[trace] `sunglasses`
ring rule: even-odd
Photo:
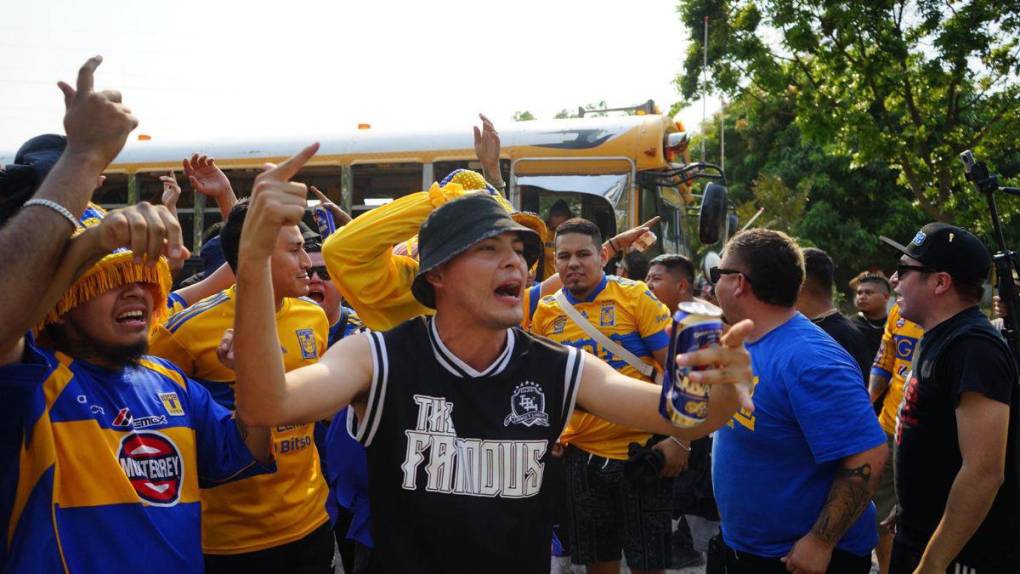
[[[899,263],[896,268],[896,274],[898,278],[902,279],[903,276],[910,271],[916,271],[920,273],[930,273],[936,271],[930,267],[913,265]]]
[[[326,281],[330,281],[330,274],[325,266],[313,266],[308,269],[308,276],[310,277],[314,274],[318,274],[321,280]]]
[[[750,283],[750,278],[744,273],[738,270],[715,267],[709,268],[709,279],[711,284],[716,285],[723,275],[741,275]]]

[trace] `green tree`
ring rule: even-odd
[[[958,153],[971,148],[1007,180],[1020,172],[1020,159],[1013,143],[1020,128],[1020,4],[985,0],[936,2],[932,0],[857,2],[818,2],[803,0],[682,0],[677,8],[692,37],[683,72],[675,81],[687,102],[706,91],[768,99],[785,96],[799,134],[829,156],[849,159],[849,167],[875,166],[890,169],[928,219],[952,221],[985,234],[990,226],[983,201],[964,180]],[[1020,236],[1020,200],[1001,198],[1002,212],[1014,243]],[[701,82],[703,20],[710,17],[708,58],[711,78],[706,85]]]
[[[531,121],[537,118],[529,111],[525,110],[523,111],[516,111],[511,118],[515,121]]]

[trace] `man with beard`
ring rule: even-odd
[[[325,507],[327,491],[313,437],[314,424],[274,426],[272,433],[278,468],[275,474],[256,477],[203,491],[203,544],[208,572],[261,571],[328,572],[333,556],[333,541]],[[222,406],[235,409],[235,372],[220,360],[223,333],[234,326],[238,288],[234,286],[199,302],[172,317],[153,334],[152,352],[175,363],[188,375],[202,382]],[[308,299],[310,258],[304,248],[305,240],[299,224],[279,228],[272,255],[272,284],[276,322],[280,335],[276,349],[282,352],[288,370],[315,363],[327,346],[328,324],[324,311]],[[224,257],[237,275],[239,239],[248,221],[249,201],[243,199],[234,206],[220,234]]]
[[[34,222],[30,235],[41,241],[18,246],[23,250],[4,274],[31,275],[20,263],[39,263],[51,238],[63,238],[59,268],[50,269],[49,286],[31,302],[6,299],[0,308],[7,317],[13,304],[22,306],[16,311],[36,322],[36,330],[6,346],[0,357],[0,548],[0,568],[5,572],[106,571],[114,561],[119,569],[135,571],[201,571],[199,488],[261,472],[272,460],[268,429],[247,428],[214,402],[206,390],[165,361],[145,355],[150,327],[164,315],[171,281],[168,263],[161,255],[187,256],[177,222],[165,208],[143,203],[107,214],[95,207],[83,208],[98,176],[118,152],[135,123],[115,92],[93,92],[92,75],[102,59],[95,57],[81,68],[76,90],[62,83],[66,105],[67,149],[31,199],[5,223],[5,231]],[[0,251],[14,249],[16,238],[2,235]]]
[[[250,222],[242,235],[238,276],[239,301],[235,337],[239,415],[246,420],[275,424],[293,424],[327,417],[351,404],[351,432],[367,446],[374,522],[373,536],[382,572],[471,572],[483,561],[494,572],[538,572],[550,568],[551,503],[543,482],[545,456],[576,406],[632,426],[693,438],[722,424],[736,409],[739,396],[733,384],[714,386],[711,420],[697,429],[677,429],[657,415],[658,389],[622,376],[592,356],[530,336],[517,328],[523,316],[521,298],[528,270],[542,245],[534,231],[515,222],[495,198],[479,193],[450,201],[430,214],[419,230],[420,267],[411,286],[416,301],[437,311],[434,316],[411,319],[389,331],[348,337],[332,347],[318,363],[286,374],[278,352],[270,264],[276,233],[303,217],[306,187],[288,181],[318,149],[314,144],[255,181]],[[691,362],[722,366],[699,373],[710,383],[747,383],[746,355],[738,345],[747,323],[736,326],[724,345],[692,354]]]
[[[624,464],[630,456],[629,444],[646,445],[652,434],[638,429],[618,425],[590,413],[576,413],[559,441],[567,446],[565,457],[572,562],[586,565],[589,572],[619,572],[621,552],[625,553],[629,567],[635,572],[662,571],[671,565],[672,478],[686,467],[690,441],[661,440],[652,447],[666,458],[659,478],[647,487],[624,478]],[[568,346],[584,349],[603,360],[624,375],[647,382],[650,389],[655,389],[653,374],[665,364],[671,313],[642,282],[606,275],[602,269],[608,260],[597,225],[584,219],[574,217],[559,224],[554,242],[556,270],[564,285],[558,295],[542,298],[534,317],[530,331]],[[608,348],[567,312],[567,304],[578,311],[584,320],[624,351]]]

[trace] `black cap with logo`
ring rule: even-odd
[[[901,253],[918,261],[924,266],[933,270],[949,273],[954,279],[968,283],[979,283],[987,279],[992,260],[988,249],[975,235],[961,228],[943,223],[934,222],[923,226],[906,247],[884,236],[880,237],[881,241],[891,246]]]

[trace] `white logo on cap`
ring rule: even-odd
[[[919,231],[912,240],[911,243],[918,246],[922,245],[926,237],[925,233]]]

